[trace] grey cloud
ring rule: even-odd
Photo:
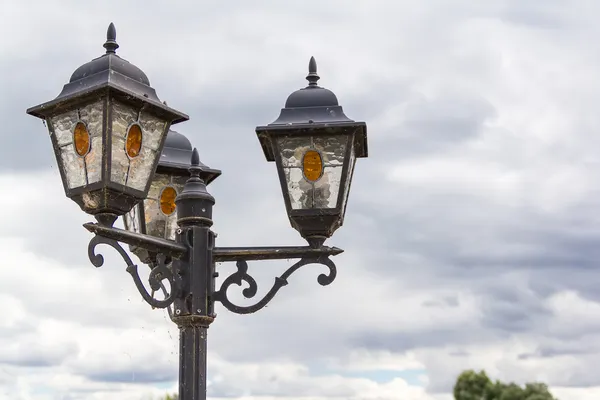
[[[566,12],[560,1],[552,0],[543,4],[529,3],[524,4],[517,1],[506,1],[505,6],[501,12],[502,19],[514,24],[543,29],[564,29],[574,22],[570,13]]]
[[[455,350],[457,351],[452,351],[448,353],[450,356],[455,357],[467,357],[471,354],[470,353],[464,350]]]
[[[102,382],[129,383],[131,382],[140,383],[156,383],[167,382],[175,380],[177,372],[170,369],[162,369],[159,367],[151,367],[146,370],[135,369],[133,370],[102,370],[89,372],[84,375],[92,380]]]
[[[439,299],[431,300],[426,301],[422,303],[423,306],[428,307],[438,307],[442,308],[447,307],[455,307],[459,306],[459,300],[457,296],[446,296]]]
[[[413,331],[406,330],[402,327],[399,327],[391,333],[367,332],[367,330],[359,335],[355,335],[348,343],[353,347],[381,350],[388,350],[393,352],[402,353],[412,349],[417,349],[430,348],[437,349],[442,348],[448,345],[468,345],[476,340],[479,344],[492,342],[501,338],[507,338],[510,334],[494,333],[483,330],[472,325],[468,326],[458,326],[450,328],[444,328]],[[432,376],[433,381],[440,378]]]
[[[57,343],[51,346],[46,343],[39,343],[30,336],[26,339],[23,335],[17,343],[9,347],[7,346],[0,350],[0,364],[6,364],[23,367],[49,367],[59,365],[78,352],[78,347],[73,343]]]
[[[524,360],[537,359],[549,359],[567,356],[574,356],[582,358],[592,357],[596,357],[600,355],[600,348],[598,345],[598,335],[600,331],[591,329],[582,333],[579,337],[565,338],[548,337],[549,335],[539,337],[539,345],[531,352],[520,354],[519,357]]]
[[[373,231],[363,233],[365,238],[375,237],[371,244],[380,248],[392,248],[396,250],[423,254],[432,264],[446,266],[437,273],[468,278],[518,269],[533,271],[566,268],[577,271],[593,268],[597,257],[596,234],[592,231],[585,235],[585,226],[578,221],[569,224],[563,219],[548,216],[544,219],[527,209],[507,209],[489,204],[477,197],[466,194],[461,196],[449,195],[430,198],[416,208],[408,208],[400,203],[404,200],[399,198],[397,210],[379,210],[373,205],[361,204],[361,212],[374,218],[376,222],[369,226]],[[475,223],[479,232],[471,231]]]
[[[484,99],[472,98],[459,94],[449,95],[431,100],[417,99],[408,103],[402,126],[397,134],[400,138],[404,136],[404,140],[393,141],[385,145],[390,146],[393,142],[399,151],[391,153],[398,158],[407,159],[407,157],[422,156],[424,152],[431,153],[443,151],[449,146],[458,146],[480,134],[485,123],[495,116],[495,111],[492,105]]]
[[[523,332],[530,332],[545,324],[553,315],[543,304],[542,299],[538,298],[531,298],[527,299],[523,296],[519,296],[522,292],[514,289],[510,292],[506,292],[501,295],[497,293],[489,294],[482,308],[483,316],[481,323],[486,327],[491,329],[514,333]]]

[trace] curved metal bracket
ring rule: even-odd
[[[120,244],[115,240],[96,235],[90,241],[88,247],[88,256],[92,264],[96,267],[101,267],[104,263],[104,257],[100,254],[96,254],[96,246],[103,244],[108,245],[116,250],[121,256],[127,265],[126,271],[130,274],[138,290],[146,302],[154,308],[167,308],[172,304],[179,293],[179,289],[176,284],[173,274],[165,262],[166,258],[164,254],[158,254],[156,266],[152,267],[148,279],[151,290],[151,293],[148,292],[139,275],[136,264],[134,264],[129,256]],[[161,289],[165,295],[165,299],[161,300],[154,298],[154,293]],[[170,288],[169,293],[167,293],[163,280],[169,282]]]
[[[258,286],[254,278],[248,274],[248,265],[246,260],[238,260],[236,263],[237,271],[224,280],[219,290],[214,293],[214,300],[222,303],[224,307],[233,312],[239,314],[249,314],[258,311],[266,306],[273,298],[282,287],[288,284],[287,279],[297,270],[303,266],[309,264],[322,264],[329,268],[329,274],[323,273],[318,276],[317,280],[320,285],[325,286],[331,284],[334,280],[337,274],[336,266],[327,256],[315,258],[303,258],[290,267],[280,276],[275,278],[275,283],[266,295],[255,304],[250,306],[241,306],[233,304],[229,299],[227,295],[227,291],[231,285],[236,285],[241,286],[243,281],[250,285],[242,291],[243,296],[249,299],[254,297],[258,291]]]

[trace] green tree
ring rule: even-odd
[[[472,370],[468,370],[463,372],[458,378],[453,390],[455,399],[458,400],[488,400],[487,394],[492,384],[485,371],[476,372]]]
[[[502,391],[498,400],[526,400],[523,388],[516,384],[512,383],[506,385]],[[551,398],[547,400],[553,400]]]
[[[476,372],[472,370],[467,370],[460,374],[454,387],[454,398],[457,400],[557,400],[549,391],[547,385],[542,383],[528,383],[523,387],[513,383],[506,383],[498,381],[492,382],[484,371]]]

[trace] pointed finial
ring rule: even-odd
[[[191,164],[189,168],[190,175],[192,180],[197,181],[204,181],[200,178],[202,170],[200,166],[200,160],[199,153],[197,149],[198,148],[194,148],[192,152],[191,160]]]
[[[195,167],[199,166],[200,162],[199,153],[197,149],[198,148],[194,148],[192,154],[191,161],[191,165]]]
[[[115,25],[111,22],[107,30],[107,39],[104,45],[103,46],[106,50],[106,54],[115,54],[117,48],[118,50],[119,46],[116,41],[116,30]]]
[[[310,61],[309,62],[309,73],[306,78],[309,82],[309,87],[319,86],[317,84],[317,83],[320,78],[318,74],[317,73],[317,66],[316,61],[314,57],[311,57]]]

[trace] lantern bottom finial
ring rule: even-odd
[[[100,213],[94,215],[95,219],[102,225],[108,227],[113,227],[114,223],[117,219],[119,215],[112,213]]]
[[[322,247],[324,243],[327,238],[324,236],[311,236],[306,238],[306,239],[308,243],[311,248],[318,249]]]

